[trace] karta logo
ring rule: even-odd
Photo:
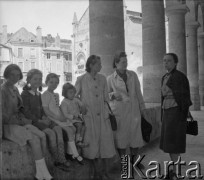
[[[147,168],[143,170],[140,165],[145,156],[144,154],[141,158],[140,154],[138,157],[127,155],[125,155],[121,157],[121,178],[124,179],[134,179],[134,175],[135,173],[142,179],[157,179],[155,178],[164,179],[169,179],[169,167],[171,166],[175,166],[176,170],[176,175],[178,179],[183,179],[186,177],[190,179],[203,179],[203,175],[201,173],[201,168],[200,164],[196,161],[190,161],[188,164],[184,161],[182,161],[180,155],[179,157],[177,161],[178,162],[169,161],[165,161],[163,162],[164,170],[162,175],[161,170],[161,165],[159,162],[155,161],[150,161]],[[188,166],[188,167],[184,175],[183,176],[181,172],[181,168],[182,164],[184,166]],[[136,159],[135,161],[133,160]]]

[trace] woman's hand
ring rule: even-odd
[[[122,101],[122,95],[120,93],[116,92],[113,94],[115,100],[120,101]]]

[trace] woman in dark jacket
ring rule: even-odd
[[[185,153],[186,145],[186,122],[189,108],[192,104],[190,97],[190,93],[189,82],[186,76],[181,72],[176,69],[178,61],[177,55],[173,53],[167,53],[163,59],[164,65],[167,72],[162,78],[162,123],[160,147],[163,151],[170,154],[170,157],[173,162],[177,162],[178,159],[181,153]],[[175,167],[174,165],[173,171],[169,172],[172,179],[177,179],[176,174]]]

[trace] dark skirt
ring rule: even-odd
[[[165,152],[168,153],[175,153],[173,154],[185,153],[186,145],[186,122],[187,121],[183,120],[183,115],[181,111],[180,111],[178,107],[174,107],[164,110],[163,109],[162,127],[161,131],[160,148],[161,149]]]

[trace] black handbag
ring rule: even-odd
[[[142,132],[143,140],[148,143],[150,140],[150,135],[152,131],[152,126],[142,115],[141,120],[141,128]]]
[[[117,130],[117,122],[114,114],[113,113],[109,104],[106,100],[105,102],[107,103],[110,113],[109,112],[109,117],[111,125],[112,130],[115,131]]]
[[[194,136],[198,135],[198,122],[195,120],[194,119],[189,111],[188,115],[188,119],[190,119],[190,121],[187,120],[187,125],[186,134],[194,135]]]

